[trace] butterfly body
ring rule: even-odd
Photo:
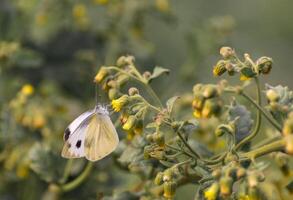
[[[97,105],[94,109],[86,112],[82,114],[73,121],[65,130],[64,135],[64,139],[65,143],[62,152],[62,156],[66,158],[77,158],[84,157],[91,161],[95,161],[99,160],[103,158],[115,150],[119,142],[118,135],[114,126],[109,116],[107,108],[101,105]]]

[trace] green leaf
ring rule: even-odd
[[[64,166],[65,164],[64,159],[62,159],[60,155],[57,155],[52,152],[49,147],[43,144],[39,143],[35,143],[32,147],[29,153],[30,163],[30,167],[34,172],[40,176],[40,178],[48,182],[56,181],[61,177],[62,177]]]
[[[248,67],[244,67],[241,69],[241,73],[245,76],[251,78],[255,76],[257,74],[251,69],[253,68]]]
[[[233,121],[237,118],[238,118],[235,124],[235,126],[236,142],[238,142],[242,140],[242,139],[249,135],[253,124],[253,120],[252,120],[250,111],[248,111],[246,107],[237,103],[235,100],[229,108],[229,115],[228,119],[229,121]]]
[[[170,115],[173,109],[174,104],[176,101],[177,100],[181,97],[179,96],[173,96],[175,97],[171,97],[171,98],[167,100],[166,104],[168,113],[170,113]]]
[[[164,74],[169,74],[170,70],[162,67],[156,66],[153,71],[152,75],[149,77],[148,82],[149,82],[154,79]]]

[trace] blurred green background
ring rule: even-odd
[[[233,46],[240,54],[250,52],[253,58],[265,55],[273,58],[274,66],[269,82],[274,85],[281,84],[293,88],[291,60],[293,50],[292,1],[254,0],[241,1],[229,0],[218,1],[190,0],[76,0],[0,0],[0,109],[1,113],[0,146],[0,199],[53,199],[54,195],[48,187],[48,183],[55,182],[62,176],[66,160],[60,157],[63,130],[71,120],[81,112],[94,105],[94,86],[92,80],[101,65],[105,64],[109,65],[114,64],[119,56],[127,54],[135,55],[139,70],[150,70],[157,65],[171,69],[170,77],[163,79],[161,84],[154,83],[154,89],[160,92],[162,99],[175,94],[191,91],[193,84],[200,82],[215,82],[219,80],[212,77],[212,67],[218,58],[219,48],[224,45]],[[94,165],[97,169],[86,183],[77,189],[64,195],[61,199],[96,199],[102,192],[109,196],[115,190],[123,190],[124,180],[134,181],[113,166],[112,159],[108,158]],[[195,191],[191,185],[180,189],[185,199],[192,199]],[[71,175],[73,177],[80,172],[84,164],[83,160],[75,161],[75,167]],[[263,81],[269,81],[267,77]]]

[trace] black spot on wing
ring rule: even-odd
[[[80,148],[81,144],[81,140],[78,140],[76,144],[76,147],[79,148]]]
[[[64,139],[66,142],[69,138],[71,132],[69,128],[66,128],[65,131]]]

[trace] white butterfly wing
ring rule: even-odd
[[[98,114],[94,116],[96,117],[91,118],[91,120],[86,131],[85,146],[85,156],[88,160],[92,161],[96,161],[101,159],[103,158],[115,150],[119,142],[119,140],[118,135],[114,126],[111,120],[108,115],[104,114]]]
[[[95,114],[94,110],[92,111],[88,111],[82,114],[78,117],[65,129],[64,138],[65,143],[62,152],[62,157],[69,158],[76,158],[83,157],[84,155],[84,144],[85,138],[89,123],[91,119],[94,115]]]

